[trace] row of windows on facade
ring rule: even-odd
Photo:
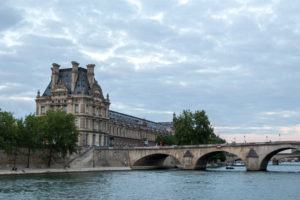
[[[96,120],[94,119],[92,119],[92,130],[96,131],[97,130],[96,127]],[[85,118],[85,126],[84,128],[88,129],[89,127],[89,118]],[[101,131],[101,120],[100,122],[98,119],[97,124],[98,131]],[[77,118],[75,118],[75,123],[76,127],[79,127],[79,119]],[[104,120],[103,125],[103,131],[106,131],[107,127],[106,129],[106,123]]]
[[[58,107],[57,105],[57,109],[61,110],[61,109],[66,112],[67,112],[67,105],[62,105],[64,106],[59,105]],[[41,106],[41,114],[45,114],[45,106]],[[51,110],[55,110],[55,107],[53,106],[51,106]]]
[[[63,109],[66,113],[67,111],[67,105],[62,105],[64,106],[59,105],[58,104],[57,109]],[[77,104],[75,104],[75,113],[79,113],[79,105]],[[95,115],[96,115],[96,107],[94,105],[92,108],[92,114]],[[45,114],[45,106],[41,106],[41,114]],[[102,111],[101,108],[99,108],[97,109],[98,111],[98,116],[102,116],[101,111]],[[87,114],[89,110],[89,107],[86,103],[85,110]],[[106,109],[104,109],[103,112],[104,112],[103,116],[106,117],[107,113]],[[53,110],[56,108],[53,106],[51,106],[51,110]]]
[[[98,116],[102,116],[102,110],[99,106],[99,108],[96,108],[96,106],[92,106],[92,114],[95,115],[96,115],[96,110],[98,114]],[[75,113],[79,113],[79,105],[77,104],[75,104]],[[88,113],[89,111],[89,106],[87,103],[85,106],[85,112]],[[103,109],[104,114],[103,115],[105,118],[107,113],[106,109]]]
[[[99,135],[99,136],[95,134],[92,135],[92,139],[89,143],[89,137],[90,139],[89,135],[91,134],[86,133],[88,134],[83,134],[82,139],[80,143],[82,144],[80,145],[88,145],[103,146],[107,146],[108,144],[108,140],[107,142],[108,137],[104,135]]]
[[[123,137],[128,137],[138,139],[144,138],[148,138],[152,140],[155,140],[155,134],[151,133],[141,132],[137,130],[128,129],[119,127],[110,126],[109,128],[109,132],[114,135],[116,136]]]

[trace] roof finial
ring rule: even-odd
[[[107,101],[109,101],[109,94],[107,92]]]

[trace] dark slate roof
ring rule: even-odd
[[[125,125],[131,125],[135,127],[142,125],[145,123],[148,130],[158,130],[158,131],[167,133],[167,131],[164,126],[158,123],[143,119],[125,114],[110,110],[109,111],[109,117],[111,121],[121,123]]]
[[[159,123],[165,127],[168,128],[172,128],[173,126],[173,122],[157,122]]]
[[[90,86],[87,77],[87,70],[83,68],[79,67],[78,70],[78,76],[74,91],[75,92],[71,92],[72,73],[72,68],[60,69],[59,72],[59,77],[58,82],[61,81],[64,83],[68,90],[70,94],[80,94],[84,88],[84,94],[90,94]],[[51,94],[52,87],[51,80],[43,94],[43,96],[50,96]]]

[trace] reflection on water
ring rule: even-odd
[[[283,162],[278,165],[273,165],[272,166],[271,161],[267,168],[267,171],[270,172],[299,172],[300,174],[300,162]],[[233,169],[226,169],[226,167],[212,168],[208,168],[207,171],[226,171],[228,172],[233,171],[237,171],[244,172],[246,171],[246,167],[244,166],[233,166]]]
[[[227,170],[224,168],[212,169],[205,171],[165,170],[141,171],[101,172],[76,173],[64,174],[26,175],[12,176],[4,176],[0,177],[0,199],[106,199],[128,199],[132,200],[149,199],[208,199],[213,200],[218,199],[289,199],[300,200],[300,163],[282,163],[278,166],[268,166],[268,172],[246,172],[245,167],[236,167],[232,170]]]

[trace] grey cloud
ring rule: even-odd
[[[89,63],[96,63],[95,76],[105,93],[110,93],[111,102],[124,106],[119,106],[120,111],[156,121],[168,121],[173,117],[167,112],[172,111],[179,113],[184,109],[205,109],[214,125],[219,126],[232,126],[237,127],[294,125],[298,123],[298,115],[285,118],[279,115],[269,116],[260,115],[264,112],[279,112],[289,110],[299,112],[300,73],[298,69],[299,59],[299,15],[297,9],[297,2],[287,3],[283,1],[276,3],[272,1],[252,1],[247,3],[240,1],[190,1],[183,6],[176,1],[141,1],[141,10],[136,6],[126,1],[52,1],[37,4],[33,1],[25,3],[21,1],[5,8],[18,11],[4,14],[13,21],[1,21],[0,27],[11,28],[13,32],[22,35],[17,39],[22,45],[8,47],[0,46],[1,70],[0,86],[9,83],[19,83],[17,87],[0,89],[1,95],[16,98],[10,101],[0,99],[0,108],[17,112],[19,117],[35,110],[34,102],[30,102],[27,98],[34,98],[37,88],[43,91],[50,80],[50,64],[57,61],[63,68],[71,66],[70,61],[77,60],[83,67]],[[47,13],[39,23],[26,19],[33,16],[32,12]],[[96,54],[103,54],[112,51],[104,60],[81,52],[84,51]],[[245,129],[234,129],[232,133],[250,133]],[[150,19],[159,13],[163,16],[161,21]],[[24,96],[27,101],[21,101]],[[266,8],[271,9],[267,13]],[[137,62],[140,68],[136,68]]]
[[[0,31],[2,31],[11,27],[15,26],[18,22],[22,20],[20,13],[15,9],[12,8],[8,5],[7,4],[5,0],[4,0],[0,2]]]

